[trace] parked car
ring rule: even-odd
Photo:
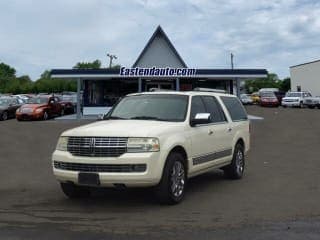
[[[22,94],[18,95],[14,95],[11,97],[15,97],[18,101],[20,104],[24,104],[29,100],[27,99],[31,98],[26,95],[20,95]]]
[[[258,92],[255,92],[250,95],[250,96],[253,101],[254,104],[258,104],[260,101],[260,96]]]
[[[317,97],[308,97],[304,98],[303,103],[303,104],[309,108],[314,109],[312,108],[318,107],[320,110],[320,96],[315,96]]]
[[[6,120],[10,118],[15,118],[15,114],[16,110],[22,105],[17,101],[17,99],[10,97],[0,97],[0,120]]]
[[[273,92],[260,92],[260,105],[263,106],[268,107],[266,106],[273,107],[278,107],[280,104],[276,96]]]
[[[23,120],[46,120],[55,116],[59,116],[63,114],[63,108],[61,104],[57,101],[57,97],[50,96],[46,95],[41,95],[36,97],[35,97],[28,100],[27,104],[22,105],[21,107],[17,109],[16,114],[16,118],[18,121]]]
[[[288,92],[284,98],[283,97],[281,105],[284,107],[298,107],[303,108],[304,106],[304,99],[312,96],[309,92],[303,91],[299,92]]]
[[[223,169],[227,177],[234,179],[239,179],[243,176],[245,164],[245,155],[250,147],[249,121],[245,110],[239,99],[234,95],[210,92],[193,91],[189,92],[175,92],[148,92],[128,95],[115,105],[113,109],[107,114],[104,120],[63,132],[59,139],[55,150],[52,156],[54,175],[60,183],[63,192],[70,198],[76,198],[89,196],[91,188],[111,186],[120,188],[131,187],[154,187],[155,194],[161,202],[172,204],[180,202],[184,197],[187,180],[190,178],[218,168]]]
[[[240,99],[242,103],[242,104],[247,105],[251,105],[253,104],[253,100],[246,94],[242,94],[240,95]]]

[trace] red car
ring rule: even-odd
[[[18,121],[25,120],[46,120],[52,117],[56,116],[60,116],[64,114],[64,109],[60,103],[57,97],[45,95],[39,95],[41,96],[34,97],[29,99],[27,103],[18,108],[16,112],[16,118]]]
[[[260,95],[260,105],[262,106],[277,107],[281,104],[280,103],[278,99],[274,93],[272,92],[261,92]]]

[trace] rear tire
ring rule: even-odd
[[[80,186],[75,185],[71,183],[60,183],[61,187],[61,188],[63,192],[68,198],[72,199],[88,197],[90,195],[90,191],[89,191],[88,187]]]
[[[160,183],[155,188],[155,194],[160,203],[166,204],[170,204],[172,205],[181,202],[185,194],[185,191],[187,179],[187,172],[183,156],[179,153],[173,153],[169,154],[165,165]]]
[[[241,179],[244,173],[245,163],[244,148],[242,144],[238,143],[237,143],[235,147],[231,164],[227,166],[223,169],[226,176],[231,179]]]

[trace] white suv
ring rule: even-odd
[[[308,92],[302,91],[300,92],[287,92],[286,96],[282,98],[282,100],[281,105],[284,107],[298,107],[302,108],[304,107],[304,103],[306,98],[311,97],[311,94]]]
[[[187,179],[217,168],[223,169],[227,177],[239,180],[243,175],[245,164],[245,154],[249,149],[250,144],[249,121],[245,110],[238,98],[232,95],[210,92],[192,91],[190,92],[152,92],[132,94],[128,95],[115,105],[111,111],[106,115],[104,120],[66,131],[60,137],[52,157],[54,174],[61,183],[62,190],[70,198],[89,196],[91,187],[154,187],[156,195],[161,202],[174,204],[180,202],[184,196]]]

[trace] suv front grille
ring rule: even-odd
[[[127,142],[128,138],[122,137],[69,137],[68,142],[67,149],[72,155],[76,156],[99,157],[118,157],[123,154],[127,152]]]
[[[120,172],[124,173],[141,172],[145,172],[146,170],[146,164],[94,164],[74,163],[64,162],[54,161],[54,167],[58,169],[74,171],[89,172]]]

